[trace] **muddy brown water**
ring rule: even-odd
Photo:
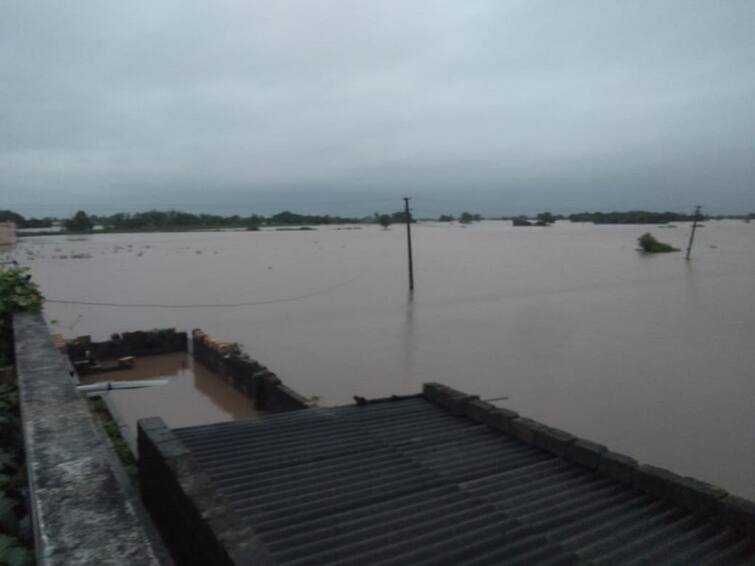
[[[752,498],[755,493],[755,225],[732,221],[708,222],[698,233],[691,263],[681,253],[645,257],[635,251],[637,237],[647,230],[674,246],[685,248],[690,226],[599,226],[564,223],[548,228],[515,228],[506,223],[489,221],[468,226],[422,223],[413,229],[417,290],[413,299],[408,298],[404,230],[398,226],[345,231],[322,226],[317,231],[102,235],[72,238],[57,236],[22,239],[11,255],[31,267],[47,298],[106,303],[145,304],[142,308],[48,303],[45,314],[55,330],[70,336],[92,334],[101,340],[111,332],[155,327],[202,328],[223,340],[236,341],[301,394],[321,397],[321,404],[349,403],[354,394],[368,397],[417,392],[424,381],[440,381],[485,398],[509,397],[499,404],[629,454],[637,459],[710,481]]]
[[[199,363],[195,363],[188,353],[175,353],[137,358],[132,369],[82,376],[79,381],[83,384],[167,379],[167,384],[136,389],[114,390],[97,393],[106,400],[132,450],[136,451],[137,420],[160,415],[169,427],[178,427],[253,418],[261,414],[255,409],[254,402],[239,392],[221,378]]]

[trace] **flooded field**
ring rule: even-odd
[[[199,363],[195,363],[191,356],[183,352],[154,356],[136,358],[134,369],[82,376],[80,380],[82,384],[166,379],[168,384],[136,389],[116,390],[97,393],[105,399],[122,428],[122,434],[135,452],[138,419],[160,415],[170,427],[178,427],[258,417],[253,401]]]
[[[514,228],[508,223],[491,221],[467,226],[424,223],[414,227],[416,294],[408,297],[404,230],[396,225],[385,231],[372,225],[359,230],[279,231],[36,237],[22,240],[9,254],[32,270],[49,300],[45,313],[53,329],[68,336],[91,334],[102,340],[112,332],[158,327],[201,328],[220,339],[237,342],[304,396],[319,396],[322,404],[350,403],[352,395],[373,396],[417,392],[424,381],[440,381],[485,398],[509,398],[499,403],[523,414],[605,444],[646,462],[711,481],[743,495],[755,498],[755,224],[731,221],[709,222],[698,232],[692,262],[685,262],[683,252],[649,257],[636,253],[636,238],[648,229],[659,239],[684,249],[690,227],[602,226],[561,223],[549,228]],[[148,416],[150,390],[138,404],[140,413]]]

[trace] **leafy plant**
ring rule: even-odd
[[[221,352],[226,355],[233,355],[237,356],[241,355],[242,351],[241,346],[235,342],[227,343],[222,345],[220,349]]]
[[[19,502],[1,493],[0,494],[0,528],[4,532],[14,535],[18,534],[18,520],[16,514],[15,509]]]
[[[643,252],[650,253],[664,253],[678,251],[680,250],[667,244],[659,241],[650,233],[646,233],[638,238],[638,242]]]
[[[89,399],[89,408],[100,423],[105,431],[111,442],[114,450],[121,462],[135,489],[139,490],[138,465],[126,441],[123,437],[120,429],[117,423],[111,414],[104,400],[100,397],[94,397]]]
[[[39,310],[43,303],[43,298],[36,284],[32,282],[28,273],[28,268],[25,268],[0,266],[0,316],[6,317],[14,312]]]
[[[11,318],[14,313],[26,311],[39,311],[42,307],[44,300],[36,284],[32,282],[27,268],[11,267],[0,265],[0,366],[7,365],[12,359],[12,351]]]
[[[20,542],[15,538],[4,534],[0,534],[0,564],[10,566],[26,566],[33,563],[31,554],[27,549],[20,545]]]

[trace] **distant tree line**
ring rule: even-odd
[[[166,211],[150,210],[145,212],[131,213],[120,212],[109,216],[91,216],[93,223],[109,228],[120,230],[143,229],[157,229],[174,227],[235,226],[239,227],[262,224],[264,220],[262,216],[253,215],[246,217],[235,215],[227,217],[209,214],[196,214],[173,210]]]
[[[225,216],[201,213],[197,214],[173,210],[164,211],[152,210],[134,213],[121,212],[110,215],[89,215],[81,209],[69,219],[45,218],[27,218],[11,210],[0,210],[0,222],[13,222],[20,228],[48,228],[60,221],[66,230],[74,232],[90,231],[96,226],[102,226],[103,230],[125,231],[136,230],[165,230],[189,228],[245,227],[254,230],[262,226],[319,225],[375,222],[387,228],[390,224],[402,224],[406,221],[404,211],[382,214],[376,212],[373,216],[359,218],[325,215],[300,214],[287,210],[267,217],[255,214],[244,216],[239,215]],[[513,220],[515,225],[547,225],[566,218],[573,222],[591,222],[597,224],[663,224],[671,222],[693,220],[693,216],[674,212],[653,212],[638,210],[625,212],[584,212],[565,216],[548,212],[539,213],[533,223],[525,216],[502,217],[503,220]],[[479,214],[464,211],[456,218],[450,214],[441,214],[437,220],[441,222],[450,222],[457,220],[463,224],[480,221],[484,218]],[[755,218],[755,213],[741,215],[730,215],[701,218],[732,219],[741,219],[748,221]]]
[[[483,219],[482,215],[477,213],[471,213],[466,211],[459,214],[458,221],[463,224],[468,224],[472,222],[477,222]],[[451,222],[457,219],[453,215],[449,214],[441,214],[438,218],[438,222]]]
[[[276,226],[297,225],[319,225],[353,223],[359,222],[359,219],[325,215],[314,215],[300,214],[289,211],[284,211],[268,217],[261,215],[254,214],[247,216],[234,215],[230,216],[224,216],[208,214],[196,214],[172,210],[168,211],[151,210],[146,212],[134,213],[119,213],[105,217],[94,217],[95,223],[115,229],[124,229],[147,228],[155,229],[175,227],[256,227],[264,225]]]
[[[584,212],[570,215],[568,219],[573,222],[591,222],[595,224],[663,224],[671,222],[684,221],[691,221],[695,218],[693,216],[674,212],[652,212],[639,210],[624,212]]]
[[[55,219],[51,218],[44,218],[40,219],[36,218],[26,218],[20,214],[9,210],[0,210],[0,222],[14,222],[18,228],[47,228],[51,227]]]

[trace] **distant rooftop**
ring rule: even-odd
[[[755,506],[720,489],[649,466],[638,467],[632,459],[437,384],[427,384],[423,395],[339,407],[302,410],[253,420],[170,430],[157,418],[140,422],[140,458],[144,497],[172,547],[190,560],[206,563],[304,564],[539,564],[616,563],[731,564],[755,562]]]

